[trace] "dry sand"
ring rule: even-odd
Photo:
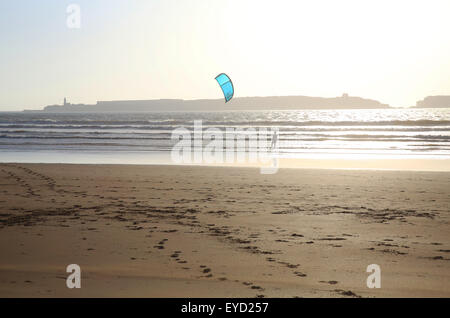
[[[450,173],[434,172],[283,169],[274,175],[261,175],[258,168],[100,165],[0,164],[0,297],[260,297],[450,297]],[[66,265],[80,264],[82,272],[82,289],[67,289],[66,284]],[[368,264],[378,264],[381,268],[381,289],[369,289],[366,285]]]

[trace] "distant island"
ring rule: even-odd
[[[392,108],[388,105],[375,100],[351,96],[344,94],[342,96],[329,98],[321,97],[299,96],[279,96],[257,97],[239,97],[233,98],[230,102],[225,104],[223,99],[200,99],[194,100],[172,99],[138,100],[99,101],[95,104],[76,104],[68,103],[65,97],[62,105],[51,105],[47,106],[42,110],[24,110],[27,112],[137,112],[160,111],[209,111],[262,110],[293,110],[336,109],[385,109]],[[450,96],[429,96],[418,102],[412,108],[445,108],[450,107]]]
[[[298,96],[248,97],[237,97],[225,104],[223,99],[203,99],[193,100],[171,99],[143,100],[103,101],[99,101],[95,104],[70,104],[65,97],[63,105],[50,105],[45,107],[42,111],[47,112],[120,112],[163,111],[215,111],[238,110],[287,110],[310,109],[372,109],[389,108],[389,105],[380,103],[379,101],[350,96],[346,93],[339,97],[328,98],[320,97]]]
[[[440,95],[442,96],[428,96],[426,97],[422,100],[417,102],[415,108],[449,108],[450,106],[450,96]]]

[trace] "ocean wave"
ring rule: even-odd
[[[284,121],[270,120],[242,121],[217,121],[203,120],[201,125],[216,127],[227,127],[238,126],[257,127],[261,126],[272,127],[293,126],[291,127],[314,126],[422,126],[426,127],[431,126],[450,126],[450,120],[402,120],[380,121]],[[47,128],[70,129],[84,128],[95,129],[111,129],[124,128],[151,129],[173,127],[178,127],[182,126],[189,127],[194,125],[194,121],[183,120],[181,121],[155,121],[150,123],[146,121],[70,121],[47,124],[47,123],[38,121],[10,122],[0,122],[0,127],[17,128]]]

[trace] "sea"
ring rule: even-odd
[[[372,158],[395,158],[450,159],[450,108],[434,109],[299,110],[194,112],[156,112],[74,113],[22,112],[0,112],[0,162],[55,163],[154,164],[174,164],[170,153],[181,137],[173,137],[174,132],[182,128],[189,132],[193,131],[195,122],[201,122],[203,132],[209,129],[246,134],[267,130],[269,140],[272,129],[277,131],[277,157],[282,158],[310,159],[337,158],[351,159]]]

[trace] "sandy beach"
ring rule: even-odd
[[[282,169],[275,175],[261,175],[258,168],[122,165],[0,164],[0,297],[450,297],[450,172],[443,172],[295,169]],[[68,264],[80,264],[82,275],[80,289],[67,289],[66,284]],[[366,286],[368,264],[378,264],[381,269],[381,289],[371,289]]]

